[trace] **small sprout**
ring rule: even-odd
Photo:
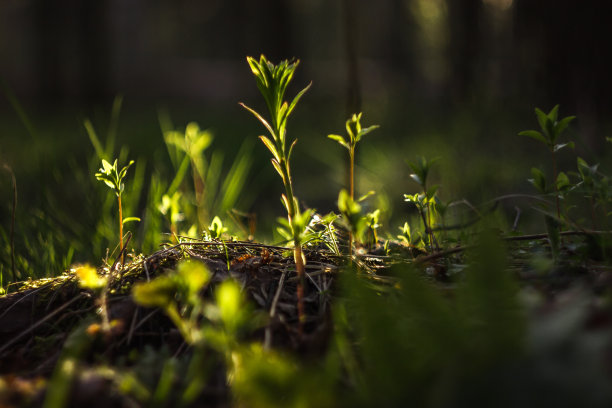
[[[354,236],[360,239],[367,225],[366,222],[366,218],[362,216],[361,209],[361,205],[351,198],[349,194],[346,190],[342,189],[339,194],[337,205],[339,210],[342,215],[348,229]]]
[[[413,172],[410,176],[416,183],[420,185],[423,190],[421,194],[409,195],[405,195],[405,201],[414,203],[417,207],[425,228],[425,231],[429,238],[429,245],[433,248],[435,240],[432,228],[432,206],[435,206],[436,199],[437,185],[429,186],[427,184],[429,173],[433,164],[440,159],[436,158],[429,160],[424,157],[420,157],[414,162],[407,162]]]
[[[110,188],[114,191],[118,199],[119,227],[119,235],[120,251],[123,252],[123,227],[124,223],[122,209],[122,203],[121,198],[124,187],[123,181],[130,166],[134,164],[133,159],[124,167],[119,171],[116,158],[113,165],[103,159],[102,162],[102,166],[95,175],[98,180],[102,181]],[[140,219],[136,217],[128,217],[125,221],[140,221]],[[125,253],[122,254],[122,262],[125,263]]]
[[[208,233],[211,239],[221,239],[223,233],[227,232],[228,228],[224,227],[222,222],[220,218],[217,216],[215,216],[212,221],[209,227],[208,228]]]
[[[412,244],[411,230],[410,226],[408,222],[405,222],[403,226],[399,228],[401,232],[401,234],[397,235],[397,238],[401,241],[408,245]]]
[[[561,134],[575,118],[575,116],[569,116],[562,119],[558,120],[558,115],[559,105],[557,105],[547,114],[538,108],[534,108],[541,131],[535,130],[528,130],[520,132],[519,135],[530,137],[543,143],[548,149],[551,155],[552,160],[554,187],[556,203],[557,218],[561,217],[560,203],[558,194],[561,190],[559,186],[566,188],[570,180],[566,180],[567,176],[559,178],[556,161],[556,153],[566,147],[574,148],[574,142],[558,143],[558,139]],[[540,179],[540,175],[534,177],[532,182],[540,192],[544,192],[545,183]]]

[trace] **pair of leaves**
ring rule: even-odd
[[[220,239],[224,233],[228,231],[228,228],[224,226],[221,220],[218,216],[215,216],[212,221],[210,226],[208,227],[208,231],[212,239]]]
[[[527,136],[537,140],[545,144],[552,152],[556,152],[566,147],[574,148],[574,143],[572,142],[557,144],[558,137],[562,132],[566,130],[571,121],[575,120],[575,116],[569,116],[558,120],[558,113],[559,105],[557,105],[547,114],[538,108],[535,108],[535,112],[540,126],[541,131],[533,130],[528,130],[520,132],[519,135],[523,136]]]
[[[378,125],[374,125],[366,128],[362,128],[360,121],[362,116],[362,112],[358,114],[353,114],[351,118],[346,121],[346,128],[348,139],[346,139],[342,136],[334,134],[328,135],[328,138],[334,140],[346,148],[351,152],[353,152],[357,143],[361,140],[362,137],[379,127]]]

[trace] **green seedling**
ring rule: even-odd
[[[181,211],[180,203],[182,196],[181,192],[177,191],[171,196],[165,194],[163,195],[160,203],[157,208],[168,220],[170,224],[170,229],[173,236],[176,241],[178,241],[177,237],[178,235],[178,223],[184,220],[184,215]]]
[[[421,157],[415,162],[407,162],[413,172],[410,176],[412,180],[416,182],[422,189],[422,193],[412,195],[404,194],[405,201],[415,204],[424,224],[426,236],[428,236],[430,249],[434,247],[435,239],[432,227],[432,209],[435,204],[435,198],[438,187],[438,185],[428,186],[427,181],[430,170],[432,166],[438,159],[427,160],[425,157]]]
[[[346,122],[346,129],[348,137],[346,139],[342,136],[334,134],[328,135],[328,138],[334,140],[347,149],[349,153],[349,170],[348,174],[349,186],[349,194],[351,199],[354,199],[354,161],[356,145],[360,141],[362,137],[379,127],[377,124],[366,128],[362,128],[360,121],[363,113],[358,114],[354,114]],[[349,232],[349,256],[352,255],[353,237],[351,232]]]
[[[596,228],[596,207],[600,207],[604,215],[604,219],[608,217],[607,207],[611,197],[610,194],[609,181],[608,177],[598,172],[599,164],[590,165],[582,158],[578,156],[577,161],[578,174],[577,175],[579,180],[575,187],[581,190],[589,200],[592,224],[593,228]]]
[[[570,141],[566,143],[558,143],[558,139],[562,132],[566,130],[571,121],[575,120],[575,116],[569,116],[558,120],[558,115],[559,105],[557,105],[547,114],[538,108],[534,108],[541,130],[542,131],[532,130],[521,131],[518,135],[530,137],[544,144],[550,152],[551,156],[553,171],[553,187],[555,195],[556,204],[557,218],[561,219],[560,202],[560,192],[563,192],[569,185],[569,180],[564,172],[558,173],[556,153],[567,147],[574,149],[574,143]],[[539,169],[532,169],[532,174],[534,178],[532,182],[542,193],[546,192],[546,186],[544,174]]]
[[[362,128],[360,121],[363,113],[358,114],[353,114],[346,122],[346,129],[348,137],[346,139],[342,136],[334,134],[328,135],[328,138],[334,140],[347,149],[349,153],[349,193],[352,199],[354,196],[354,161],[356,145],[360,141],[362,137],[379,127],[377,124],[366,128]]]
[[[367,213],[365,217],[366,219],[366,236],[365,241],[370,247],[377,244],[378,240],[378,236],[377,231],[381,226],[379,219],[380,217],[380,208],[375,210]]]
[[[305,219],[313,214],[310,210],[300,213],[297,199],[294,194],[290,168],[290,162],[291,154],[298,139],[294,139],[287,148],[287,132],[286,128],[288,118],[305,92],[310,88],[310,84],[299,92],[289,105],[284,99],[285,93],[288,85],[292,79],[300,60],[292,62],[285,60],[276,65],[268,61],[262,54],[259,61],[251,57],[247,57],[247,61],[256,79],[257,85],[265,100],[270,116],[270,122],[256,111],[242,103],[240,104],[255,116],[269,132],[269,137],[263,135],[258,137],[272,154],[272,165],[281,177],[286,192],[282,196],[282,201],[287,211],[287,219],[293,235],[295,264],[298,277],[298,287],[297,292],[298,302],[299,332],[302,333],[305,316],[303,299],[304,295],[304,257],[302,251],[302,238],[309,221]]]
[[[128,217],[123,220],[121,197],[125,187],[123,181],[129,168],[134,162],[133,160],[129,162],[127,166],[123,167],[119,172],[116,159],[112,165],[104,159],[102,161],[102,166],[95,175],[98,180],[102,181],[110,188],[114,191],[117,197],[118,201],[119,229],[119,235],[120,251],[122,254],[122,263],[125,263],[125,255],[123,252],[123,225],[128,222],[133,221],[140,221],[140,219],[136,217]]]
[[[367,227],[367,222],[366,217],[363,216],[361,210],[361,206],[358,202],[354,200],[346,190],[342,189],[339,194],[337,203],[339,211],[341,213],[346,224],[345,226],[356,239],[360,241]]]
[[[224,226],[222,221],[221,220],[218,216],[215,216],[212,221],[209,227],[208,228],[208,235],[211,239],[216,240],[221,239],[223,233],[227,232],[228,228]]]

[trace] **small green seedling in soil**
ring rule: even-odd
[[[305,92],[310,88],[310,84],[299,92],[289,105],[284,99],[286,89],[292,78],[300,60],[292,62],[285,60],[276,65],[268,61],[262,54],[259,61],[251,57],[247,57],[247,61],[256,79],[258,87],[265,100],[270,116],[270,123],[254,110],[242,103],[240,104],[255,116],[268,130],[270,137],[262,135],[260,139],[272,154],[272,165],[281,177],[286,192],[282,196],[282,201],[287,211],[289,225],[292,229],[294,245],[294,256],[298,280],[297,296],[298,300],[299,332],[302,333],[304,318],[304,267],[305,261],[302,251],[302,238],[309,221],[303,222],[304,217],[313,215],[311,211],[300,213],[297,199],[294,195],[290,167],[290,157],[297,140],[296,138],[287,149],[286,127],[288,118]]]
[[[334,140],[347,149],[349,153],[349,171],[348,175],[349,185],[349,192],[350,198],[354,200],[354,161],[356,145],[360,141],[362,137],[379,127],[377,124],[366,128],[362,128],[360,121],[363,113],[358,114],[354,114],[346,122],[347,140],[342,136],[334,134],[328,135],[328,138]],[[349,255],[352,255],[352,247],[353,241],[352,232],[349,232]]]
[[[574,148],[574,142],[558,143],[559,136],[568,126],[575,116],[569,116],[558,120],[558,115],[559,105],[557,105],[547,114],[538,108],[534,108],[541,130],[528,130],[520,132],[519,135],[530,137],[539,141],[545,145],[549,151],[551,155],[553,170],[553,186],[555,194],[556,204],[557,218],[561,218],[560,204],[559,199],[559,193],[569,186],[569,180],[566,174],[562,172],[558,174],[556,153],[566,147]],[[531,172],[534,177],[532,182],[542,193],[546,193],[546,186],[544,174],[538,169],[533,168]]]
[[[351,197],[349,193],[344,189],[342,189],[339,194],[337,203],[339,211],[341,213],[346,224],[345,226],[349,231],[357,240],[361,241],[361,238],[367,227],[368,227],[366,217],[363,216],[361,212],[361,205]]]
[[[599,164],[590,165],[582,158],[578,156],[577,161],[578,174],[579,181],[576,186],[582,191],[589,200],[592,224],[592,228],[596,228],[597,224],[595,211],[597,206],[600,206],[603,212],[605,220],[609,214],[607,214],[607,205],[610,199],[610,190],[607,176],[601,174],[598,170]]]
[[[427,179],[432,165],[438,160],[437,158],[428,160],[424,157],[420,157],[416,162],[407,162],[413,172],[410,176],[416,183],[420,185],[423,193],[411,195],[405,194],[404,197],[406,202],[410,202],[416,205],[425,227],[425,232],[428,236],[430,248],[433,248],[435,240],[432,227],[432,207],[435,203],[435,197],[438,187],[437,185],[432,186],[428,186]]]
[[[379,127],[377,124],[366,128],[362,128],[360,121],[363,113],[358,114],[353,114],[346,122],[346,130],[348,135],[348,139],[346,139],[342,136],[334,134],[328,135],[328,138],[334,140],[347,149],[349,153],[349,191],[350,195],[354,200],[354,161],[356,145],[360,141],[362,137]]]
[[[223,234],[223,233],[227,232],[228,228],[224,226],[221,220],[218,216],[215,216],[212,221],[208,229],[207,233],[210,238],[214,240],[222,239],[221,238]]]
[[[184,220],[184,215],[181,211],[181,207],[180,203],[182,198],[182,194],[180,191],[176,191],[170,196],[166,194],[162,195],[161,203],[157,207],[160,213],[164,215],[168,220],[170,224],[170,229],[175,241],[178,242],[178,223]]]
[[[114,191],[118,199],[119,231],[120,254],[122,252],[122,263],[125,263],[125,255],[123,252],[123,225],[128,222],[133,221],[140,221],[140,219],[136,217],[128,217],[123,220],[121,197],[125,187],[123,181],[129,168],[134,162],[133,160],[129,162],[127,166],[123,167],[119,172],[117,165],[117,161],[116,158],[112,166],[104,158],[102,161],[102,166],[95,175],[98,180],[102,181],[110,188]]]

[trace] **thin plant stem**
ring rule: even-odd
[[[297,291],[298,327],[298,334],[301,338],[303,334],[303,325],[305,320],[304,309],[304,285],[305,281],[304,277],[305,273],[305,268],[303,260],[302,249],[300,239],[294,232],[294,258],[298,280]],[[281,158],[280,165],[283,172],[283,181],[285,189],[287,201],[287,207],[289,224],[291,225],[297,211],[296,204],[294,198],[291,175],[290,173],[289,164],[284,158]]]
[[[553,168],[553,185],[554,187],[556,206],[558,220],[559,219],[561,218],[560,213],[560,208],[559,195],[557,183],[557,171],[556,156],[554,152],[555,151],[551,151],[552,160]]]
[[[123,228],[122,209],[122,205],[121,196],[119,193],[118,197],[119,219],[119,236],[120,250],[123,254],[121,263],[124,264],[125,262],[125,255],[123,252]]]
[[[354,200],[354,146],[349,149],[349,184],[350,194],[351,200]],[[349,262],[352,263],[353,249],[353,233],[349,229],[348,237],[349,243],[348,241],[349,253]]]

